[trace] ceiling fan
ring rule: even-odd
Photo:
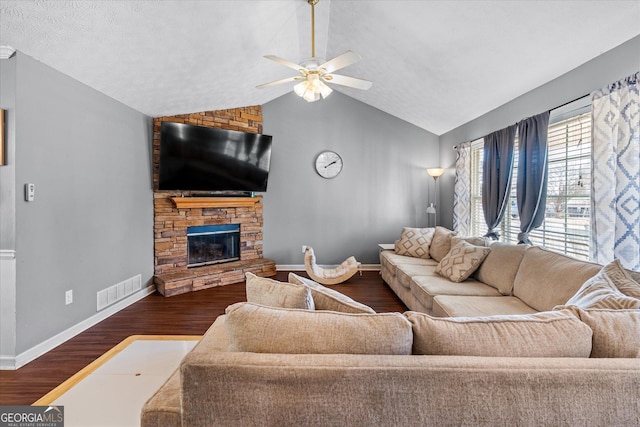
[[[258,89],[295,81],[301,82],[294,86],[294,92],[308,102],[313,102],[326,97],[333,92],[331,88],[324,83],[329,83],[335,84],[363,90],[367,90],[372,86],[372,82],[357,78],[339,75],[333,73],[354,63],[361,59],[360,55],[349,50],[338,56],[328,61],[315,57],[315,25],[314,8],[319,0],[306,0],[311,7],[311,58],[304,59],[299,65],[285,59],[270,54],[264,57],[297,71],[300,75],[258,85]]]

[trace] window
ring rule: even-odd
[[[591,118],[587,107],[574,108],[568,113],[552,112],[548,134],[549,155],[547,197],[544,224],[529,234],[533,244],[543,246],[555,251],[586,260],[590,259],[591,229],[591,203],[590,194],[591,172]],[[482,183],[483,139],[472,142],[471,149],[471,227],[472,235],[484,235],[487,231],[482,208]],[[516,151],[509,204],[499,228],[502,241],[517,242],[517,237],[520,230],[516,199],[517,165],[517,136],[516,139]]]

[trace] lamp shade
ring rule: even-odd
[[[445,171],[444,168],[428,168],[427,170],[428,174],[434,178],[434,179],[440,177],[444,172]]]

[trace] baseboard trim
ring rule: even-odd
[[[23,366],[50,351],[56,347],[109,317],[121,310],[149,295],[156,291],[155,285],[150,285],[125,299],[103,310],[58,334],[31,348],[13,358],[5,357],[0,357],[0,369],[7,370],[13,370],[18,369]]]
[[[13,370],[17,369],[15,366],[15,362],[16,358],[14,357],[4,356],[0,356],[0,370]]]
[[[298,265],[300,264],[292,265],[282,265],[276,264],[276,271],[306,271],[305,265]],[[381,264],[362,264],[360,267],[360,271],[381,271]],[[335,268],[337,265],[319,265],[319,267],[324,268]]]

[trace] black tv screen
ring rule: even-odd
[[[163,122],[161,126],[158,190],[201,191],[205,192],[228,191],[251,192],[266,192],[271,154],[272,136],[169,122]]]

